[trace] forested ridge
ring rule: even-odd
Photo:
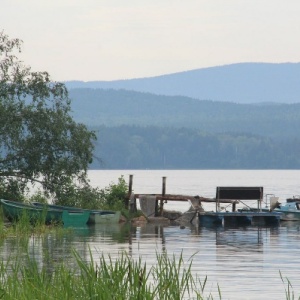
[[[300,63],[238,63],[198,69],[170,74],[145,78],[139,78],[122,80],[104,81],[91,81],[87,82],[79,81],[72,81],[66,82],[67,88],[82,88],[125,89],[131,91],[147,92],[152,94],[173,96],[180,95],[190,97],[197,99],[208,99],[225,102],[248,103],[274,102],[279,103],[294,103],[300,101]]]
[[[200,130],[183,128],[179,129],[147,126],[149,127],[121,125],[122,126],[112,127],[102,126],[97,128],[98,141],[95,150],[101,158],[101,162],[95,160],[91,167],[97,169],[193,169],[300,169],[300,138],[289,139],[284,142],[250,134],[225,133],[221,134],[213,134],[201,132]]]
[[[207,100],[200,100],[179,96],[159,96],[147,93],[121,90],[86,89],[71,89],[72,108],[75,119],[86,124],[95,131],[98,137],[95,147],[95,156],[101,159],[94,161],[91,167],[97,169],[232,169],[300,169],[300,103],[290,104],[267,103],[253,104],[240,104]]]
[[[226,102],[220,102],[209,100],[199,100],[181,96],[158,96],[153,94],[122,90],[86,89],[70,89],[70,95],[72,102],[72,106],[75,119],[89,126],[107,125],[108,126],[129,125],[169,127],[179,128],[183,127],[197,129],[214,133],[223,132],[244,132],[279,138],[286,137],[297,137],[299,132],[300,124],[300,103],[290,104],[267,103],[253,104],[241,104]]]

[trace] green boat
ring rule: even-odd
[[[43,208],[68,211],[72,211],[87,212],[90,214],[89,217],[88,224],[98,224],[115,223],[119,223],[120,219],[121,213],[120,211],[102,210],[91,210],[74,207],[64,206],[49,204],[45,204],[37,202],[32,202],[32,206],[33,205],[39,208]]]
[[[63,210],[62,213],[62,221],[65,227],[75,227],[82,226],[87,224],[90,216],[90,213],[86,211],[85,212],[75,211],[67,211]]]
[[[90,215],[89,212],[77,211],[65,211],[61,209],[57,209],[45,207],[37,207],[31,204],[30,204],[2,199],[0,201],[3,211],[4,216],[10,221],[17,221],[23,218],[28,218],[31,223],[42,222],[46,224],[61,223],[67,226],[81,226],[87,224]]]

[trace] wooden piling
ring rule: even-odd
[[[164,197],[166,193],[166,177],[162,177],[162,197]],[[163,215],[163,211],[164,201],[162,198],[160,201],[160,213],[161,217]]]
[[[133,175],[129,175],[129,179],[128,194],[128,202],[126,206],[127,207],[129,207],[129,211],[132,213],[135,213],[137,211],[136,200],[136,199],[132,191],[133,191]]]
[[[128,193],[130,196],[132,192],[133,180],[133,175],[129,175],[129,184]]]

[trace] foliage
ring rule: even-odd
[[[106,187],[102,189],[92,187],[88,185],[77,187],[71,184],[68,186],[63,186],[61,190],[57,191],[57,198],[54,200],[55,204],[79,207],[89,209],[102,209],[121,210],[125,209],[124,203],[126,198],[128,195],[128,188],[125,180],[123,176],[121,176],[116,183],[111,183]]]
[[[36,192],[27,199],[24,201],[31,202],[37,202],[45,204],[49,203],[48,202],[48,201],[43,192],[39,191]]]
[[[54,200],[54,204],[60,205],[73,206],[88,209],[101,209],[104,205],[105,199],[103,199],[101,194],[99,188],[94,188],[87,184],[79,186],[74,186],[71,182],[69,185],[65,185],[60,187],[57,191],[57,196]]]
[[[123,176],[122,175],[119,179],[118,177],[118,183],[110,183],[109,186],[101,190],[100,193],[103,200],[104,198],[104,202],[107,207],[112,209],[121,210],[125,208],[124,205],[126,197],[128,197],[128,186]]]
[[[13,177],[6,177],[2,178],[0,174],[0,192],[1,198],[6,199],[12,199],[16,201],[20,201],[21,202],[25,200],[25,195],[24,197],[23,191],[24,189],[23,184],[16,180],[15,181]],[[0,173],[1,175],[1,170]]]
[[[17,58],[16,53],[21,52],[21,41],[17,39],[11,39],[4,33],[0,31],[0,189],[1,197],[20,200],[29,183],[34,184],[39,183],[46,192],[54,194],[65,185],[70,185],[75,179],[80,183],[87,183],[86,171],[93,158],[93,142],[96,138],[94,132],[87,130],[86,126],[75,122],[71,116],[71,102],[64,84],[57,82],[53,82],[47,72],[33,72],[30,67],[24,66],[22,62]]]

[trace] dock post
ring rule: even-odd
[[[133,181],[133,175],[129,175],[129,179],[128,196],[128,203],[126,203],[126,207],[128,207],[130,212],[133,213],[137,211],[136,202],[136,201],[135,197],[132,191]]]
[[[166,192],[166,177],[162,177],[162,196],[165,196]],[[162,217],[163,213],[163,208],[164,202],[162,198],[160,201],[160,214]]]
[[[128,193],[130,196],[132,192],[133,180],[133,175],[129,175],[129,182]]]
[[[233,202],[232,205],[232,212],[235,212],[236,210],[236,202]]]

